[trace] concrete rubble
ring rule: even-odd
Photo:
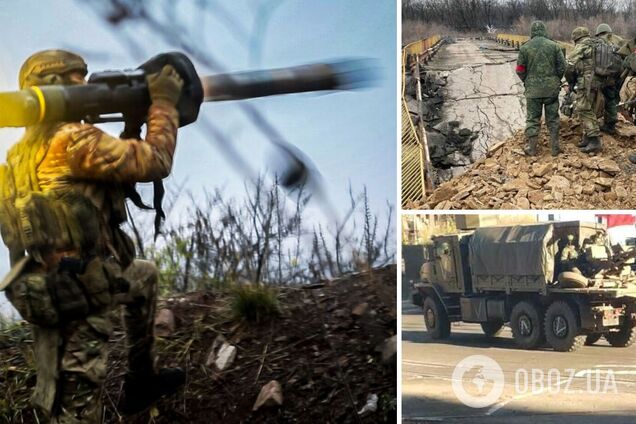
[[[524,156],[522,149],[526,141],[522,131],[518,131],[509,139],[493,147],[486,157],[479,160],[463,175],[441,185],[428,196],[425,202],[406,206],[412,208],[431,209],[636,209],[636,166],[627,161],[627,155],[636,147],[629,123],[619,123],[617,136],[603,135],[604,150],[601,154],[591,156],[580,152],[576,145],[581,139],[580,127],[572,120],[562,121],[561,132],[563,153],[556,158],[551,157],[549,149],[549,137],[544,127],[540,139],[540,151],[537,157]]]

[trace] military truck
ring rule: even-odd
[[[508,322],[516,344],[525,349],[534,349],[548,344],[557,351],[573,351],[585,344],[593,344],[603,336],[614,347],[628,347],[636,341],[636,277],[630,267],[635,253],[614,251],[606,245],[605,228],[600,224],[588,224],[576,221],[523,225],[483,227],[448,235],[433,236],[431,244],[426,246],[420,275],[421,281],[413,285],[412,301],[423,308],[425,326],[433,339],[445,339],[451,335],[451,323],[460,321],[480,324],[486,336],[495,337]],[[572,249],[573,244],[580,255],[577,261],[561,260],[561,254],[566,247]]]

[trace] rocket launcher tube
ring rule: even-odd
[[[0,93],[0,127],[21,127],[28,126],[47,121],[54,121],[64,115],[64,109],[63,88],[60,86],[51,86],[49,87],[33,87],[19,91]]]
[[[238,100],[284,94],[330,90],[347,90],[366,86],[375,79],[371,61],[358,59],[327,63],[318,63],[285,68],[231,73],[206,76],[201,79],[204,91],[204,101],[215,101]]]
[[[345,90],[368,86],[376,79],[369,60],[345,60],[340,62],[324,63],[277,69],[221,74],[200,78],[190,60],[183,54],[176,52],[158,54],[134,70],[101,72],[92,74],[85,85],[53,85],[29,88],[21,91],[0,93],[0,127],[24,127],[43,122],[76,122],[83,121],[88,123],[121,122],[140,124],[144,122],[151,101],[145,76],[160,71],[164,65],[169,64],[175,68],[184,81],[181,97],[176,107],[179,114],[179,125],[184,126],[196,121],[202,101],[214,101],[235,100],[291,93],[331,90]]]

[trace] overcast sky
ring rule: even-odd
[[[376,87],[354,92],[281,96],[251,101],[285,138],[294,144],[312,159],[324,177],[328,193],[336,205],[346,205],[348,201],[347,187],[350,182],[356,192],[367,185],[374,210],[382,214],[387,201],[396,204],[396,2],[386,0],[335,0],[239,1],[180,1],[179,20],[188,26],[178,30],[182,33],[192,30],[223,68],[228,71],[289,66],[340,58],[363,57],[379,60],[381,80]],[[84,54],[91,72],[109,69],[133,68],[152,55],[179,47],[141,25],[130,23],[115,29],[107,24],[85,2],[72,0],[4,0],[0,9],[0,25],[3,29],[0,69],[0,90],[17,90],[17,73],[23,60],[38,49],[64,48]],[[186,189],[197,195],[207,188],[223,187],[228,196],[242,196],[244,174],[230,166],[222,152],[207,141],[205,134],[196,123],[180,130],[173,173],[166,183],[168,189],[186,180]],[[223,133],[256,171],[266,171],[270,152],[261,134],[235,103],[204,104],[202,111]],[[4,158],[7,148],[20,137],[22,130],[0,129],[0,157]],[[7,272],[6,252],[0,252],[0,274]],[[195,62],[198,72],[202,75],[212,71]],[[194,5],[208,3],[207,13]],[[126,37],[132,39],[139,48],[133,50]],[[120,127],[106,127],[115,135]]]

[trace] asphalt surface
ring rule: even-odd
[[[474,143],[473,160],[479,159],[484,156],[491,146],[510,137],[515,131],[525,126],[524,91],[523,85],[515,73],[515,69],[518,52],[490,40],[459,39],[454,43],[444,45],[426,68],[439,71],[448,75],[447,84],[442,93],[444,100],[442,108],[442,118],[447,121],[456,120],[461,123],[461,128],[468,128],[480,134]]]
[[[585,346],[576,352],[568,353],[553,352],[549,347],[534,351],[519,350],[515,345],[508,327],[497,337],[488,341],[479,325],[463,323],[453,324],[450,338],[444,341],[432,340],[426,332],[420,308],[404,300],[402,307],[402,415],[404,423],[419,423],[438,422],[463,424],[468,423],[509,423],[516,424],[537,423],[582,424],[607,422],[613,424],[636,423],[636,345],[629,348],[613,348],[602,339],[593,346]],[[462,403],[453,389],[453,380],[470,395],[480,400],[497,387],[491,376],[497,375],[494,367],[460,367],[461,373],[452,376],[457,363],[472,355],[484,355],[496,361],[503,372],[503,392],[488,407],[472,408]]]

